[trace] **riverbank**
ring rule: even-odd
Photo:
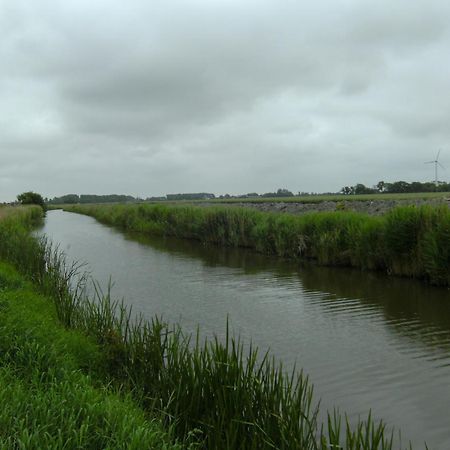
[[[104,370],[105,360],[100,348],[94,341],[81,333],[65,329],[57,319],[56,311],[50,299],[42,295],[10,265],[0,262],[0,430],[0,448],[11,449],[99,449],[103,448],[118,449],[181,449],[181,446],[172,444],[170,437],[157,420],[149,420],[129,395],[107,386]]]
[[[44,273],[40,263],[46,263],[42,247],[28,232],[42,219],[42,209],[38,207],[1,208],[0,234],[0,350],[0,448],[35,449],[83,448],[138,449],[150,448],[161,449],[181,449],[156,417],[149,418],[130,395],[111,385],[105,354],[93,338],[77,330],[70,330],[61,323],[57,304],[50,294],[57,286],[44,282]],[[4,260],[13,261],[25,276]]]
[[[383,215],[395,208],[403,206],[430,206],[434,207],[445,206],[450,207],[450,201],[448,196],[430,197],[390,198],[386,194],[384,198],[365,196],[360,196],[356,199],[349,198],[341,195],[341,199],[332,198],[321,201],[308,201],[304,199],[301,201],[281,201],[274,199],[263,201],[253,201],[248,198],[245,202],[236,200],[227,204],[230,206],[242,207],[254,209],[258,211],[265,212],[286,213],[295,215],[299,215],[314,212],[323,212],[346,211],[361,213],[376,216]],[[196,202],[195,206],[210,207],[217,206],[218,202]],[[220,204],[226,205],[225,201]]]
[[[151,205],[82,205],[66,206],[65,210],[89,215],[104,223],[132,231],[197,240],[204,244],[251,248],[259,252],[299,260],[311,259],[322,265],[355,267],[365,270],[379,270],[389,274],[422,279],[433,284],[446,286],[450,284],[450,209],[445,205],[433,207],[429,205],[397,207],[381,217],[347,211],[339,211],[307,214],[299,216],[259,212],[248,208]]]

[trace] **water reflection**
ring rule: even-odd
[[[158,251],[199,260],[205,267],[226,267],[240,270],[247,275],[266,273],[289,284],[291,289],[302,289],[311,294],[308,299],[329,314],[365,314],[371,316],[380,314],[387,325],[402,336],[419,340],[423,343],[443,352],[443,357],[448,358],[450,347],[450,290],[446,288],[431,286],[420,281],[388,276],[375,272],[362,272],[356,269],[321,267],[311,263],[300,263],[260,254],[247,249],[220,248],[202,245],[195,241],[167,238],[152,237],[136,233],[126,233],[125,238],[150,247]],[[311,295],[318,292],[319,296]]]

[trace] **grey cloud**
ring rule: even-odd
[[[357,182],[375,183],[377,179],[430,179],[418,161],[426,160],[429,150],[447,144],[450,134],[446,121],[450,104],[445,93],[449,91],[450,67],[448,61],[450,7],[444,1],[417,2],[321,1],[317,2],[277,1],[219,2],[193,1],[116,1],[0,1],[0,97],[0,138],[2,165],[1,189],[6,200],[33,183],[47,196],[86,190],[97,193],[120,192],[145,196],[177,191],[204,190],[219,192],[269,191],[281,186],[296,190],[338,190],[342,185]]]

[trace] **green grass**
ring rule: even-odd
[[[53,303],[41,295],[10,266],[0,262],[0,449],[94,449],[107,448],[112,449],[181,448],[170,443],[167,433],[163,432],[160,423],[146,419],[143,412],[135,404],[129,394],[119,394],[96,381],[104,370],[104,358],[98,345],[80,332],[67,330],[59,323]]]
[[[265,197],[221,199],[207,200],[197,200],[194,202],[221,203],[225,204],[230,203],[266,203],[281,202],[290,203],[294,202],[309,203],[318,203],[328,201],[340,202],[341,201],[361,201],[384,200],[417,200],[444,199],[450,197],[450,192],[426,192],[424,193],[394,193],[390,194],[386,193],[381,194],[363,194],[353,195],[331,194],[318,194],[306,196],[280,197]],[[191,203],[192,201],[186,201],[186,203]]]
[[[297,216],[287,214],[265,213],[249,209],[218,206],[207,208],[191,206],[143,205],[80,205],[67,207],[66,210],[93,216],[102,222],[128,230],[164,236],[171,236],[197,240],[204,244],[251,248],[259,252],[294,259],[312,259],[323,265],[356,267],[361,269],[380,270],[390,274],[423,279],[433,284],[450,285],[450,211],[447,205],[433,206],[405,206],[395,208],[382,217],[346,211],[314,213]]]
[[[394,201],[413,202],[417,200],[424,200],[445,201],[450,198],[450,192],[426,192],[422,193],[389,193],[349,195],[337,194],[318,194],[301,196],[285,197],[259,197],[241,198],[194,200],[185,200],[169,201],[165,200],[149,202],[141,202],[136,204],[166,205],[167,206],[199,204],[203,203],[222,205],[248,203],[307,203],[312,204],[326,202],[331,202],[386,201]],[[74,204],[60,204],[58,205],[48,205],[49,210],[69,208]],[[120,203],[94,203],[90,204],[83,204],[80,206],[95,206],[99,207],[103,206],[120,205]]]

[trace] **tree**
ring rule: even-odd
[[[379,181],[376,186],[376,189],[381,193],[385,191],[386,187],[386,183],[383,181]]]
[[[374,189],[367,187],[363,184],[361,183],[359,183],[354,186],[354,194],[360,195],[361,194],[370,194],[374,193]]]
[[[276,196],[279,197],[290,197],[294,195],[292,192],[287,189],[283,188],[279,188],[277,191]]]
[[[348,186],[346,186],[341,189],[341,193],[344,195],[348,195],[352,194],[352,188]]]
[[[40,205],[45,211],[45,205],[43,197],[40,194],[30,191],[29,192],[25,192],[17,196],[17,200],[23,205],[30,204]]]

